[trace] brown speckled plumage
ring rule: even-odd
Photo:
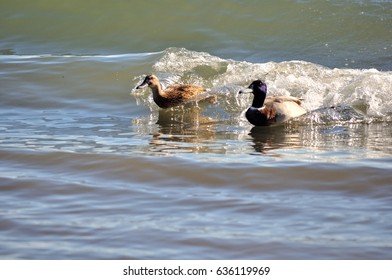
[[[154,75],[147,75],[144,80],[137,88],[138,89],[143,87],[147,85],[152,90],[154,102],[161,108],[168,108],[177,106],[182,105],[188,102],[193,101],[198,99],[197,97],[201,94],[206,93],[205,89],[199,86],[193,85],[180,85],[178,84],[169,86],[163,91],[158,78]]]

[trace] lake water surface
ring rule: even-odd
[[[0,2],[0,112],[0,258],[5,259],[392,259],[392,252],[392,1],[211,1],[161,1],[157,4],[131,1],[36,1],[15,0]],[[256,79],[266,80],[270,94],[300,97],[308,113],[283,125],[272,127],[253,128],[243,116],[252,98],[237,92]],[[154,104],[149,90],[134,90],[148,72],[156,74],[165,86],[175,82],[197,84],[207,88],[218,98],[215,103],[201,102],[173,109],[161,110]]]

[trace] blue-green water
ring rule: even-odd
[[[0,23],[2,27],[0,49],[2,53],[29,54],[72,54],[77,55],[94,54],[98,55],[155,52],[164,50],[170,47],[184,47],[191,50],[204,51],[223,58],[259,62],[301,60],[321,64],[328,67],[373,68],[384,70],[391,70],[392,26],[392,1],[386,1],[251,1],[158,1],[140,2],[120,0],[110,1],[36,1],[32,2],[20,0],[6,1],[0,2]]]
[[[0,173],[0,257],[7,259],[391,259],[392,243],[392,128],[391,124],[392,60],[392,1],[159,1],[149,3],[122,1],[0,1]],[[271,94],[300,97],[308,113],[281,126],[255,129],[243,117],[252,97],[236,93],[255,79],[265,79]],[[149,90],[134,90],[146,73],[155,73],[165,85],[176,82],[197,84],[206,87],[218,97],[215,103],[161,110],[154,104]]]

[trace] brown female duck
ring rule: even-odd
[[[208,97],[201,97],[200,94],[206,93],[205,89],[199,86],[195,85],[182,85],[178,84],[172,85],[163,90],[159,80],[155,75],[147,75],[142,83],[135,88],[138,89],[148,86],[152,90],[154,102],[161,108],[168,108],[177,106],[182,105],[188,102],[203,99]]]
[[[245,115],[248,121],[252,124],[256,126],[266,126],[270,125],[274,123],[280,123],[299,116],[305,114],[306,110],[300,106],[301,104],[301,100],[297,98],[289,96],[272,96],[266,97],[267,91],[267,85],[260,80],[256,80],[251,83],[248,88],[251,90],[254,96],[252,104],[247,110]],[[245,93],[245,91],[240,91],[240,93]]]

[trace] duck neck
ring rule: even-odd
[[[154,100],[157,99],[164,97],[165,97],[165,93],[164,93],[160,84],[158,83],[159,84],[155,84],[151,86],[151,88],[153,95]]]
[[[159,83],[151,86],[150,87],[152,91],[153,95],[153,99],[156,104],[160,107],[163,108],[164,106],[166,97],[164,92],[162,89],[161,85]]]
[[[266,93],[261,91],[259,92],[254,93],[254,99],[253,97],[252,107],[259,108],[261,108],[263,105],[266,97]]]

